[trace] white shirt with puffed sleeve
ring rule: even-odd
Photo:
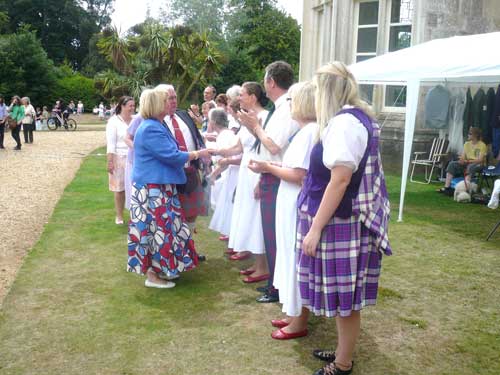
[[[368,140],[368,132],[361,122],[354,116],[348,113],[337,115],[330,119],[327,126],[324,130],[321,137],[323,145],[323,163],[327,168],[332,169],[337,166],[344,166],[349,168],[355,173],[365,153]],[[354,108],[346,105],[342,109]]]
[[[110,118],[106,126],[107,154],[111,153],[122,156],[126,156],[128,152],[128,147],[125,142],[125,138],[127,133],[128,126],[119,115],[115,115]]]

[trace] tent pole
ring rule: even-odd
[[[419,96],[420,82],[418,79],[414,79],[407,82],[407,94],[406,111],[405,122],[404,145],[401,186],[400,195],[400,199],[398,221],[400,223],[403,219],[403,214],[404,200],[406,188],[409,167],[411,155],[415,124]]]

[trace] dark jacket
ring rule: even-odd
[[[189,129],[197,150],[205,148],[204,140],[194,122],[187,112],[183,110],[178,110],[174,113],[181,118],[183,122],[187,125]],[[201,170],[202,168],[201,161],[197,160],[192,160],[190,164]]]
[[[496,95],[495,98],[494,107],[492,115],[490,122],[491,128],[500,128],[500,84],[497,89]]]

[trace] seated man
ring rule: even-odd
[[[448,164],[446,176],[445,186],[437,191],[449,195],[453,195],[453,190],[450,186],[453,178],[465,175],[465,180],[468,185],[471,179],[471,175],[481,171],[485,165],[485,158],[487,151],[485,143],[480,140],[481,136],[481,132],[479,128],[471,127],[468,133],[468,140],[464,145],[463,152],[458,161],[452,161]]]

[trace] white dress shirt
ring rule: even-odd
[[[262,144],[260,146],[260,151],[257,156],[257,160],[281,162],[284,154],[290,142],[290,139],[299,129],[298,123],[291,118],[290,106],[287,99],[289,94],[284,94],[278,98],[274,104],[275,106],[275,110],[267,124],[265,130],[266,135],[282,150],[278,154],[274,155]]]
[[[177,114],[172,115],[174,116],[176,120],[183,135],[186,145],[188,152],[194,151],[196,150],[196,146],[195,141],[192,136],[188,126],[187,125]],[[171,132],[175,139],[175,132],[172,124],[172,120],[170,115],[167,115],[164,119],[164,120],[168,126]]]

